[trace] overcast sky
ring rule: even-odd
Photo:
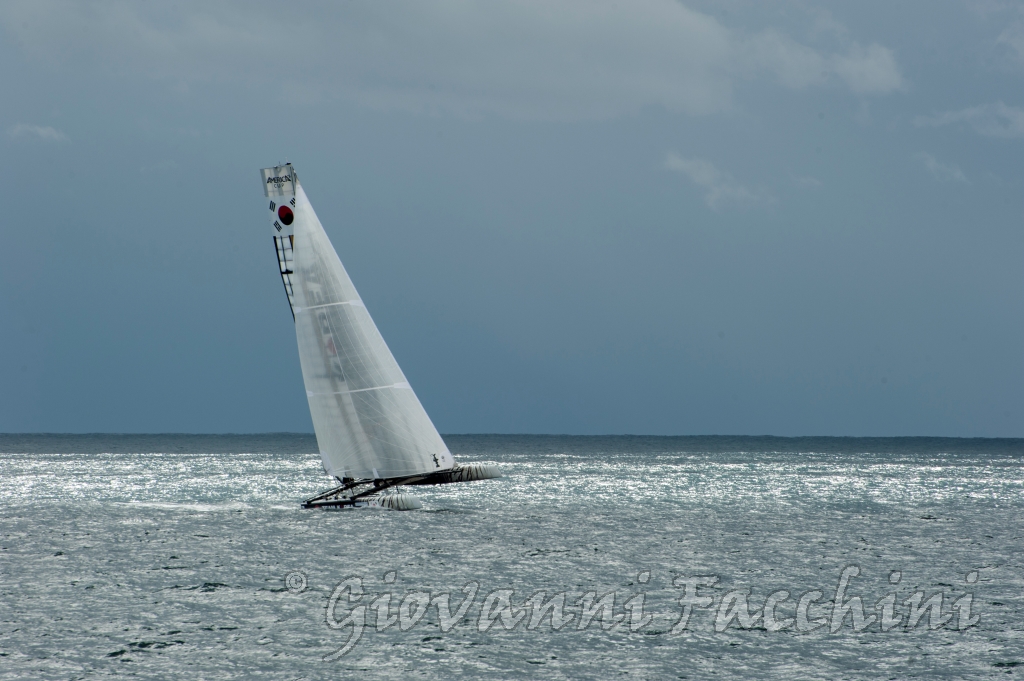
[[[441,432],[1024,436],[1024,3],[995,0],[849,3],[637,0],[621,1],[65,2],[6,0],[0,7],[0,157],[3,161],[0,284],[0,431],[201,432],[311,431],[292,323],[276,264],[258,169],[289,159],[388,344]]]

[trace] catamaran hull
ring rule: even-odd
[[[417,479],[402,483],[408,485],[428,485],[447,484],[501,478],[502,474],[499,468],[492,464],[469,463],[471,464],[457,464],[451,469],[432,473]]]
[[[340,510],[366,508],[375,508],[400,511],[417,510],[422,508],[422,504],[416,496],[409,494],[387,494],[385,495],[375,495],[353,499],[346,499],[328,500],[308,505],[304,504],[303,508],[319,508],[325,510]]]
[[[426,475],[412,476],[382,480],[347,480],[340,486],[303,502],[302,507],[309,509],[316,508],[331,509],[371,507],[398,510],[413,510],[422,508],[422,504],[411,494],[394,492],[387,494],[380,493],[385,489],[408,485],[439,485],[499,478],[503,476],[496,465],[474,463],[457,465],[450,469],[434,472]]]

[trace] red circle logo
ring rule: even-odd
[[[294,219],[294,215],[292,210],[288,206],[282,205],[278,210],[278,216],[281,222],[286,226],[291,225]]]

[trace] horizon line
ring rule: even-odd
[[[1024,440],[1024,436],[967,436],[945,435],[785,435],[763,434],[670,434],[616,433],[590,434],[562,433],[509,433],[487,432],[464,432],[462,433],[442,433],[441,437],[564,437],[587,438],[612,437],[679,438],[762,438],[795,439],[825,438],[840,439],[937,439],[960,440]],[[222,437],[291,436],[316,437],[314,432],[288,431],[239,432],[188,432],[184,431],[154,432],[129,431],[125,432],[104,432],[100,431],[84,432],[65,431],[41,432],[0,432],[0,437],[26,436],[185,436]]]

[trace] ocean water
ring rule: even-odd
[[[298,502],[328,487],[312,436],[68,435],[0,435],[0,679],[129,677],[161,679],[514,678],[590,679],[753,678],[813,679],[1004,678],[1024,674],[1024,440],[704,437],[447,436],[458,460],[497,462],[505,479],[414,490],[425,506],[421,511],[304,511]],[[470,597],[461,619],[439,621],[445,593],[452,612]],[[805,619],[795,622],[803,594]]]

